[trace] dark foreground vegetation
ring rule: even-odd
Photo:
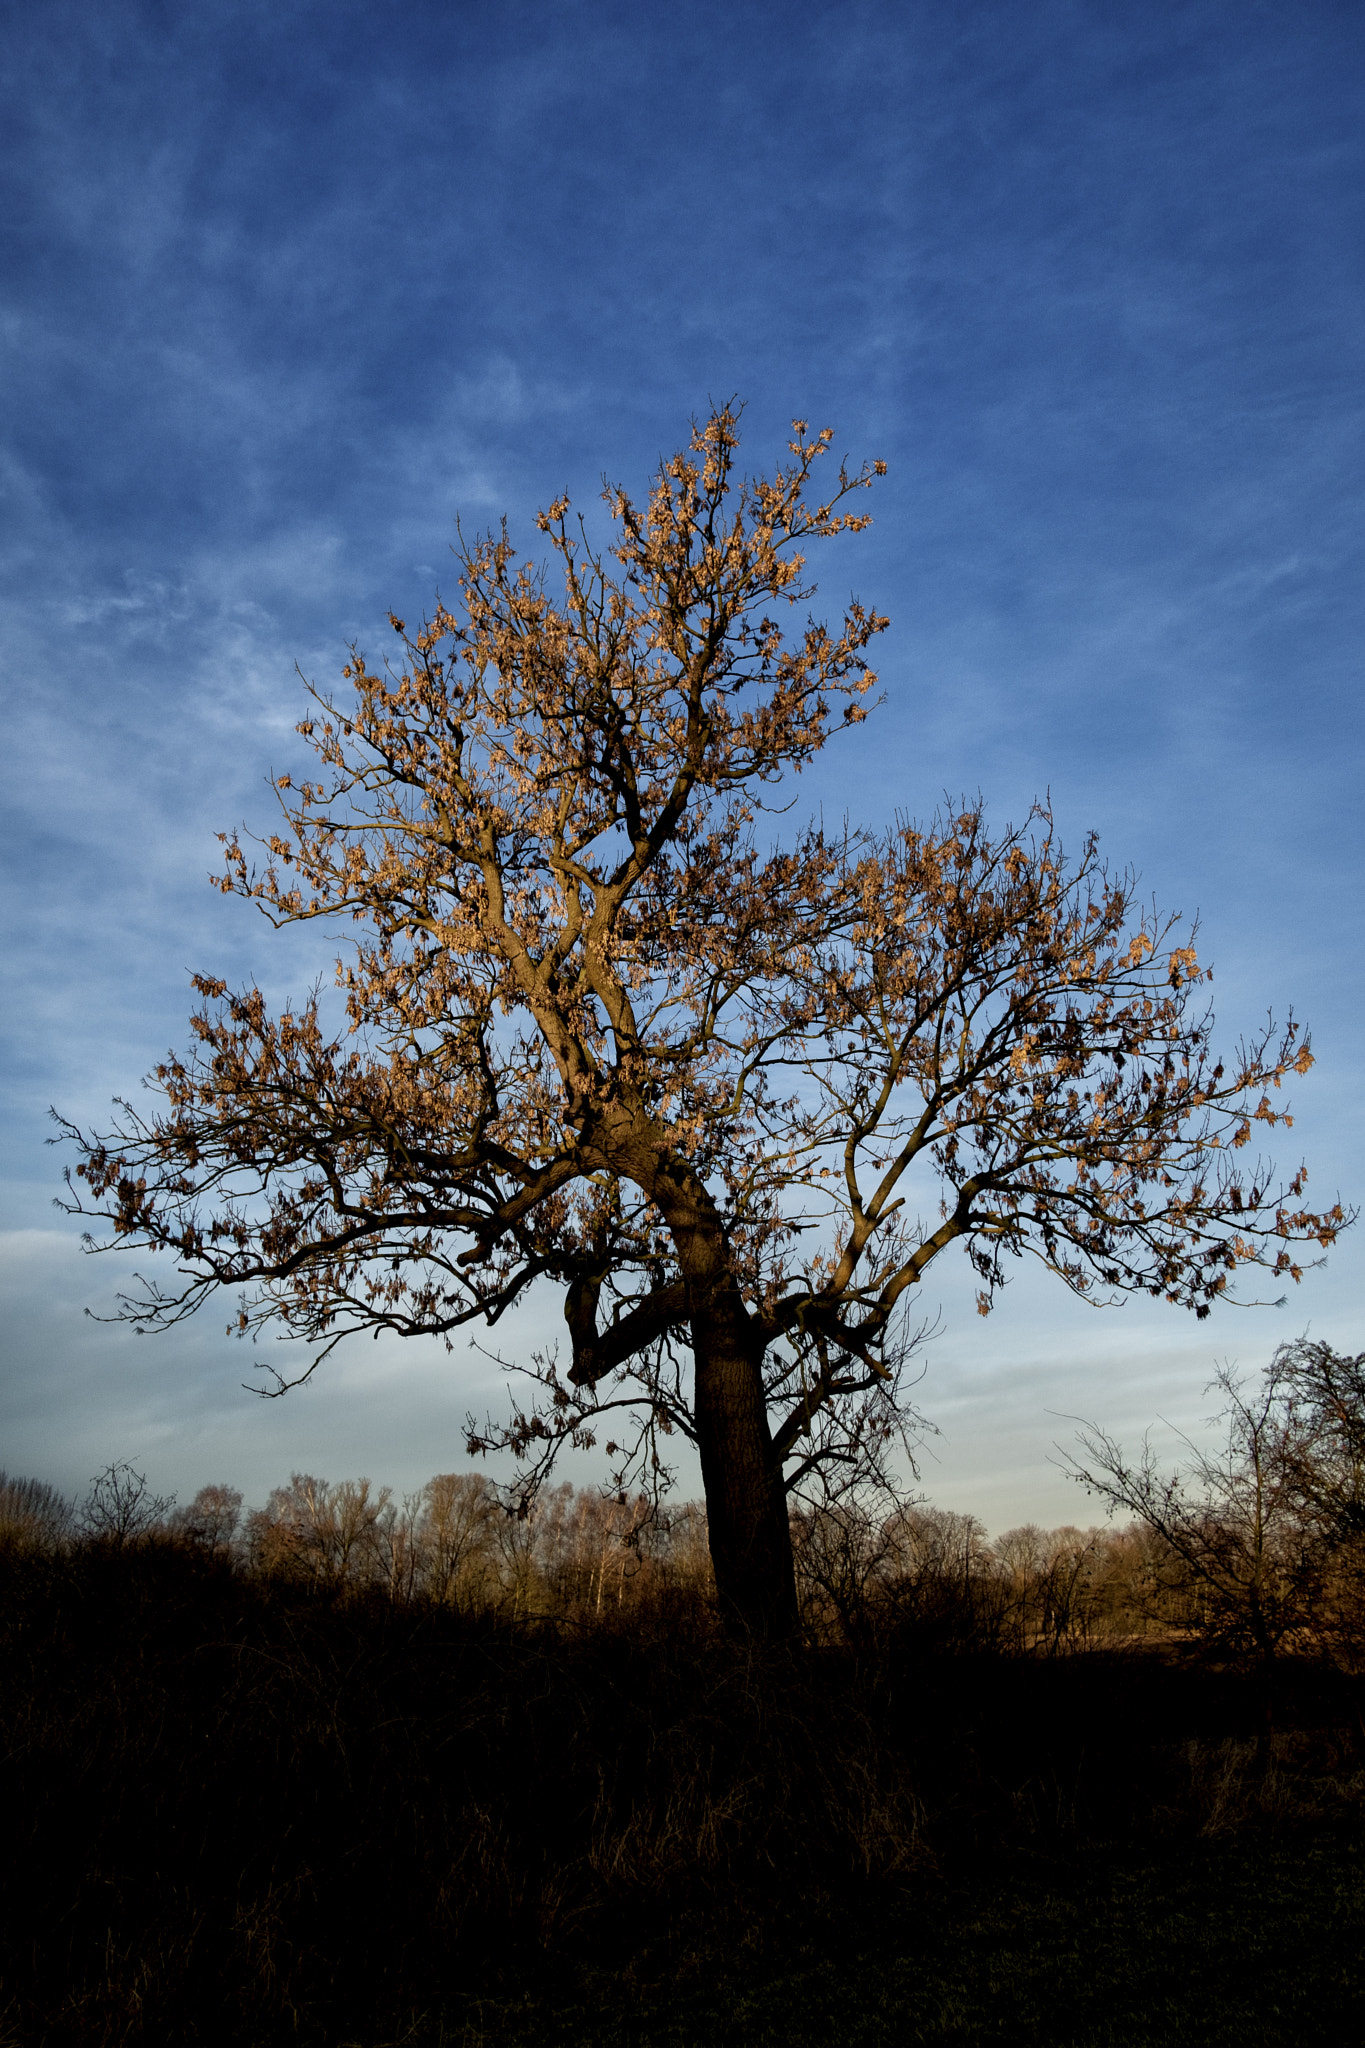
[[[235,1496],[215,1488],[177,1517],[115,1471],[76,1525],[44,1488],[10,1486],[0,1559],[4,1854],[0,1859],[0,2039],[7,2043],[783,2043],[1033,2041],[1041,2043],[1332,2042],[1360,2038],[1365,2020],[1365,1692],[1338,1639],[1239,1666],[1198,1625],[1197,1588],[1180,1596],[1148,1533],[1018,1531],[991,1547],[967,1519],[903,1510],[899,1524],[797,1529],[807,1627],[799,1646],[750,1652],[716,1631],[696,1516],[642,1534],[637,1507],[560,1490],[528,1524],[495,1515],[478,1480],[444,1480],[402,1509],[368,1490],[297,1479],[239,1531]],[[443,1567],[432,1517],[464,1551]]]

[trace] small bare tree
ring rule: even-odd
[[[1296,1461],[1293,1477],[1304,1521],[1312,1527],[1323,1554],[1323,1594],[1318,1619],[1319,1631],[1341,1660],[1356,1666],[1365,1655],[1365,1353],[1346,1355],[1306,1337],[1279,1348],[1273,1365],[1295,1424],[1288,1438]]]
[[[1278,1349],[1272,1369],[1283,1399],[1292,1405],[1295,1421],[1293,1439],[1298,1455],[1297,1482],[1304,1505],[1317,1517],[1325,1537],[1334,1542],[1347,1542],[1365,1533],[1365,1354],[1339,1354],[1328,1344],[1303,1338]]]
[[[1282,1349],[1272,1361],[1258,1390],[1224,1367],[1212,1383],[1223,1403],[1210,1422],[1222,1440],[1208,1452],[1181,1434],[1188,1460],[1176,1471],[1164,1470],[1147,1437],[1135,1459],[1097,1425],[1088,1425],[1079,1435],[1082,1456],[1065,1460],[1071,1476],[1115,1510],[1130,1512],[1160,1539],[1163,1552],[1158,1568],[1165,1591],[1191,1595],[1191,1621],[1207,1645],[1222,1654],[1268,1664],[1279,1652],[1313,1636],[1321,1607],[1327,1555],[1304,1476],[1315,1465],[1313,1422],[1296,1397],[1289,1356]]]
[[[175,1505],[175,1495],[161,1496],[151,1490],[145,1477],[125,1461],[113,1462],[94,1478],[78,1517],[79,1532],[89,1540],[118,1549],[144,1540],[162,1528]]]

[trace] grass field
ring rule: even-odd
[[[0,1558],[0,1813],[0,2040],[8,2044],[335,2044],[728,2043],[1033,2042],[1055,2044],[1353,2042],[1365,2037],[1365,1749],[1360,1682],[1317,1666],[1285,1664],[1271,1683],[1140,1653],[1042,1659],[940,1652],[908,1636],[849,1653],[758,1658],[718,1639],[692,1614],[588,1635],[264,1584],[214,1559],[163,1542],[135,1549]]]

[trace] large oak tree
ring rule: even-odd
[[[1189,933],[1135,902],[1130,877],[1106,871],[1092,842],[1068,859],[1045,810],[993,837],[979,807],[885,832],[768,829],[769,806],[840,725],[860,726],[873,682],[866,651],[887,620],[854,601],[836,629],[804,615],[808,547],[868,524],[856,505],[883,464],[814,484],[831,436],[796,425],[789,458],[767,478],[739,475],[736,410],[724,408],[659,469],[646,503],[608,489],[613,545],[599,552],[563,498],[539,518],[563,590],[515,556],[504,531],[459,551],[459,598],[412,633],[395,617],[399,660],[378,671],[354,651],[342,702],[321,693],[299,729],[317,753],[316,779],[278,778],[282,823],[255,851],[229,838],[221,887],[256,901],[278,925],[333,918],[354,924],[335,1029],[317,997],[272,1016],[261,995],[202,975],[193,1050],[156,1068],[150,1115],[124,1104],[110,1134],[83,1136],[74,1206],[112,1222],[110,1242],[167,1252],[175,1282],[142,1281],[123,1311],[143,1327],[172,1325],[221,1288],[239,1291],[238,1329],[272,1325],[310,1345],[308,1369],[350,1331],[437,1335],[500,1318],[537,1285],[561,1289],[570,1357],[535,1360],[536,1399],[471,1442],[511,1441],[533,1461],[562,1440],[591,1441],[618,1410],[637,1418],[618,1456],[657,1460],[659,1434],[680,1429],[700,1453],[719,1596],[733,1619],[767,1632],[795,1625],[786,1489],[824,1459],[857,1460],[895,1419],[909,1305],[933,1260],[957,1243],[977,1268],[984,1312],[1012,1256],[1030,1252],[1082,1297],[1148,1292],[1206,1314],[1247,1266],[1298,1276],[1295,1243],[1329,1244],[1343,1214],[1302,1207],[1302,1172],[1278,1189],[1244,1149],[1256,1125],[1285,1121],[1274,1091],[1311,1061],[1293,1023],[1217,1058]]]

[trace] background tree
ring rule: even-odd
[[[173,1324],[222,1287],[240,1293],[239,1331],[272,1325],[314,1347],[306,1372],[348,1331],[446,1336],[477,1318],[493,1325],[538,1282],[561,1288],[571,1357],[533,1362],[534,1397],[505,1425],[469,1428],[472,1449],[510,1442],[538,1478],[546,1451],[608,1430],[619,1483],[666,1478],[663,1438],[678,1430],[698,1446],[719,1598],[748,1627],[785,1631],[797,1620],[786,1487],[824,1462],[857,1455],[844,1420],[870,1395],[897,1413],[909,1301],[934,1259],[959,1241],[980,1274],[984,1312],[1011,1256],[1030,1252],[1088,1299],[1144,1290],[1206,1313],[1246,1265],[1299,1275],[1290,1245],[1330,1242],[1342,1214],[1301,1209],[1302,1173],[1280,1191],[1240,1151],[1288,1071],[1310,1064],[1292,1023],[1216,1060],[1188,933],[1135,904],[1130,878],[1107,873],[1090,842],[1068,861],[1045,810],[993,839],[979,809],[878,835],[813,827],[765,845],[758,821],[838,724],[858,725],[873,681],[865,651],[887,620],[852,600],[838,629],[790,616],[805,600],[804,549],[868,524],[848,506],[884,466],[840,471],[823,497],[812,476],[832,437],[797,422],[788,460],[765,479],[737,472],[738,413],[725,407],[660,468],[646,504],[607,489],[615,542],[600,553],[561,498],[538,521],[562,576],[562,597],[515,557],[505,531],[460,550],[458,605],[438,608],[382,672],[353,651],[344,704],[320,694],[300,729],[320,760],[318,779],[277,779],[283,819],[257,866],[233,836],[221,882],[282,924],[336,917],[358,928],[353,955],[337,967],[347,1024],[330,1030],[317,997],[273,1017],[260,993],[200,975],[194,1049],[156,1069],[153,1114],[124,1105],[110,1134],[84,1137],[75,1207],[113,1223],[113,1243],[167,1252],[179,1282],[143,1281],[123,1311],[143,1328]]]
[[[1331,1546],[1353,1545],[1365,1537],[1365,1353],[1346,1355],[1306,1337],[1279,1348],[1272,1362],[1273,1379],[1295,1415],[1294,1441],[1300,1450],[1296,1484],[1305,1510],[1311,1514]]]
[[[439,1603],[461,1604],[482,1597],[485,1587],[487,1554],[492,1543],[492,1529],[499,1506],[483,1475],[472,1473],[435,1475],[422,1491],[422,1515],[417,1534],[426,1554],[425,1589]]]
[[[1146,1439],[1136,1459],[1096,1425],[1081,1433],[1082,1457],[1069,1461],[1073,1476],[1113,1508],[1133,1514],[1164,1546],[1157,1576],[1167,1590],[1194,1595],[1189,1616],[1200,1635],[1217,1651],[1267,1664],[1285,1648],[1333,1648],[1351,1663],[1359,1658],[1365,1615],[1365,1524],[1361,1478],[1365,1463],[1365,1357],[1348,1357],[1305,1339],[1278,1348],[1257,1387],[1249,1387],[1225,1368],[1214,1381],[1225,1403],[1212,1422],[1222,1440],[1209,1452],[1182,1438],[1189,1455],[1180,1469],[1164,1471]]]
[[[242,1491],[220,1481],[202,1487],[191,1502],[175,1511],[170,1520],[171,1529],[188,1542],[218,1553],[230,1553],[240,1523],[243,1500]]]
[[[115,1461],[92,1479],[88,1494],[78,1513],[77,1525],[82,1536],[117,1549],[143,1541],[164,1528],[168,1517],[175,1506],[175,1495],[160,1496],[151,1489],[144,1474],[137,1473],[128,1461]]]
[[[68,1536],[76,1522],[72,1503],[47,1482],[8,1474],[0,1470],[0,1553],[12,1548],[46,1550],[56,1549]]]
[[[256,1569],[336,1587],[389,1580],[391,1560],[387,1553],[395,1519],[389,1487],[373,1491],[368,1478],[331,1483],[306,1474],[293,1473],[287,1487],[273,1488],[266,1506],[247,1515],[246,1532],[249,1552]]]

